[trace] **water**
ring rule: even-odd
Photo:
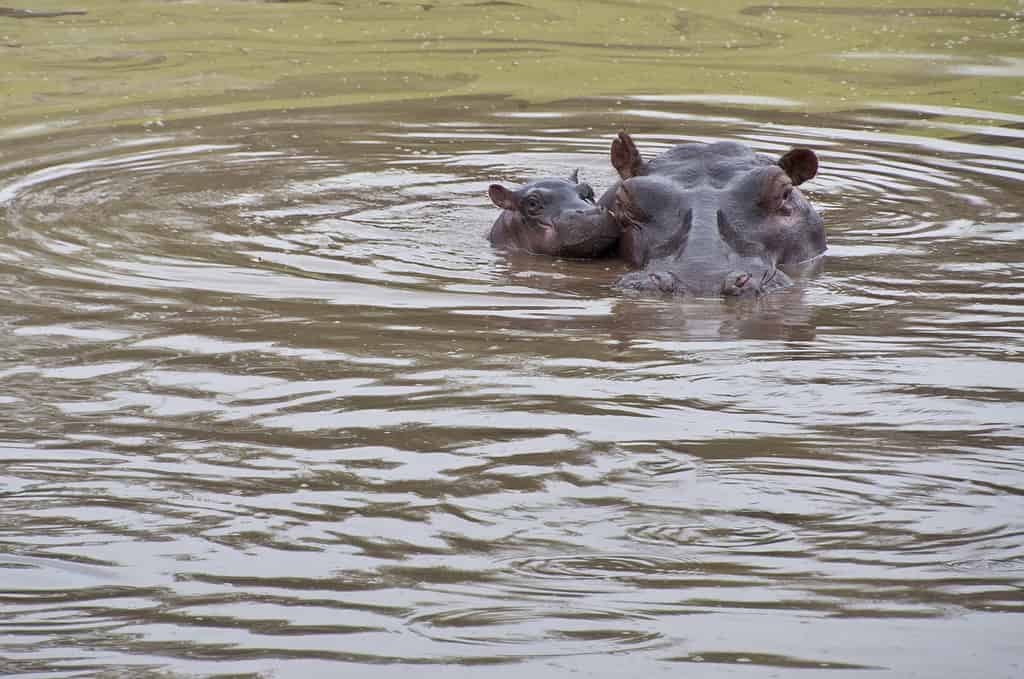
[[[0,150],[0,578],[0,660],[7,675],[41,677],[129,676],[392,677],[411,671],[434,676],[699,676],[1020,677],[1024,596],[1024,244],[1024,113],[887,98],[826,111],[803,105],[799,96],[697,95],[666,87],[639,95],[584,96],[547,102],[471,94],[239,111],[107,123],[85,98],[80,121],[23,126],[29,108],[13,114]],[[804,187],[827,223],[830,253],[789,289],[753,301],[634,298],[611,289],[623,265],[502,255],[484,240],[496,211],[486,198],[487,184],[580,171],[599,191],[614,181],[607,150],[618,129],[629,129],[647,155],[685,141],[739,140],[772,155],[801,144],[817,150],[822,172]],[[1005,75],[973,73],[991,88],[1005,87]]]

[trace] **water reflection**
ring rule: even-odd
[[[1003,118],[963,124],[964,110],[923,112],[955,139],[923,138],[890,106],[819,118],[795,111],[751,111],[744,101],[638,97],[563,102],[533,110],[485,98],[410,104],[383,121],[375,108],[215,117],[141,132],[71,131],[5,143],[0,192],[5,225],[0,272],[7,294],[0,337],[2,515],[0,646],[17,671],[73,676],[96,671],[329,675],[351,662],[362,677],[394,672],[393,663],[431,664],[448,677],[486,663],[495,672],[540,658],[595,672],[745,665],[906,673],[942,662],[956,674],[998,673],[1015,661],[1014,621],[1021,612],[1022,469],[1020,260],[1022,157]],[[815,147],[824,169],[807,187],[829,228],[830,253],[801,271],[795,286],[757,300],[687,300],[631,296],[612,289],[623,265],[503,255],[487,246],[488,184],[577,169],[598,188],[613,182],[607,144],[621,124],[653,151],[685,140],[736,138],[774,155],[792,143]],[[984,656],[965,665],[957,644],[970,644]],[[876,640],[898,638],[916,657]]]

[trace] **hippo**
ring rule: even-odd
[[[548,178],[533,181],[515,190],[493,183],[489,188],[489,195],[493,203],[503,210],[494,223],[489,234],[489,240],[496,246],[558,257],[586,259],[599,257],[613,251],[619,239],[621,228],[618,222],[607,209],[596,204],[594,191],[590,185],[579,181],[577,169],[568,179]]]
[[[617,288],[679,295],[744,297],[755,296],[793,282],[778,266],[795,264],[815,258],[827,249],[822,220],[797,186],[817,175],[818,161],[814,151],[794,148],[775,161],[737,142],[691,143],[676,146],[645,162],[631,137],[622,131],[612,143],[611,160],[621,179],[600,198],[599,205],[615,215],[621,229],[617,254],[636,271],[625,274],[616,284]]]

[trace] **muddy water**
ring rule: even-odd
[[[4,673],[38,677],[143,676],[391,677],[414,671],[433,676],[785,676],[1014,677],[1022,674],[1024,594],[1024,190],[1023,113],[913,103],[898,96],[815,113],[795,97],[705,96],[665,87],[648,95],[591,97],[529,103],[523,97],[445,96],[331,107],[296,106],[158,121],[47,125],[48,132],[23,127],[0,142],[0,650]],[[624,127],[649,154],[683,141],[732,139],[776,155],[797,144],[817,149],[823,170],[806,188],[827,223],[831,249],[789,289],[754,302],[630,298],[610,288],[623,268],[614,262],[568,262],[494,252],[483,237],[496,212],[485,197],[488,183],[580,171],[601,190],[614,179],[606,156],[611,136]],[[1005,73],[973,73],[981,90],[1006,86]]]

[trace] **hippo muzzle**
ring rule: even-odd
[[[586,209],[578,209],[561,213],[547,228],[552,230],[551,238],[559,256],[575,258],[594,258],[609,250],[618,240],[621,230],[618,223],[610,211],[599,206],[590,206]]]
[[[674,295],[685,295],[699,297],[753,298],[777,288],[784,287],[792,283],[791,279],[779,269],[759,266],[752,266],[756,273],[744,270],[693,273],[680,268],[668,268],[660,269],[652,267],[626,274],[619,279],[615,286],[623,289]]]

